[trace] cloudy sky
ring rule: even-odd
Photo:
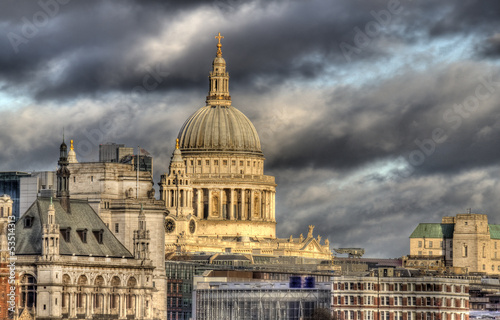
[[[500,149],[497,143],[500,136],[500,1],[323,0],[117,1],[85,1],[54,0],[28,1],[2,0],[0,6],[0,171],[55,169],[63,127],[68,138],[74,138],[79,161],[97,160],[99,143],[114,142],[145,148],[155,157],[155,183],[168,166],[177,133],[186,118],[203,105],[209,83],[207,78],[216,49],[214,35],[223,33],[223,51],[231,78],[230,89],[234,105],[250,118],[260,134],[268,174],[276,176],[278,236],[306,234],[308,224],[316,225],[315,234],[329,239],[333,247],[365,247],[367,257],[397,257],[409,253],[409,236],[419,222],[439,222],[442,216],[467,212],[487,213],[492,223],[499,223]]]

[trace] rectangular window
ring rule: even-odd
[[[240,166],[243,166],[243,161],[240,161]]]
[[[226,166],[227,166],[227,160],[223,160],[223,165]]]
[[[422,251],[418,251],[418,255],[421,256],[422,255]]]
[[[197,163],[199,165],[201,165],[201,160],[198,160]]]
[[[210,160],[206,160],[206,165],[210,165]]]
[[[433,242],[431,241],[429,241],[429,248],[432,248],[433,246]]]
[[[440,247],[443,248],[443,241],[440,241]]]
[[[92,175],[90,178],[91,182],[93,182],[94,181],[94,177]]]
[[[115,223],[115,233],[119,233],[119,223]]]
[[[497,242],[494,242],[494,248],[497,249]]]
[[[418,247],[421,248],[422,246],[422,241],[418,241]]]
[[[231,161],[232,166],[235,166],[236,165],[236,161],[234,160]]]
[[[218,165],[218,160],[214,160],[214,165]]]
[[[429,255],[432,256],[433,255],[433,251],[429,251]]]

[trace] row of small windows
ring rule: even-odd
[[[253,161],[253,167],[257,167],[255,166],[261,167],[261,163],[256,161]],[[228,164],[228,160],[222,160],[222,165],[227,166]],[[236,166],[236,160],[231,160],[231,164],[232,166]],[[215,166],[219,165],[219,160],[213,160]],[[202,160],[197,160],[197,165],[200,166],[202,165]],[[244,166],[244,161],[242,160],[239,161],[239,166]],[[205,160],[205,165],[210,165],[210,160]],[[194,166],[194,160],[190,160],[190,165],[193,166]],[[247,161],[247,166],[251,166],[251,161]],[[185,165],[187,166],[187,161],[185,161]]]
[[[433,247],[433,241],[429,240],[427,244],[428,249]],[[418,243],[418,247],[421,248],[423,244],[423,242],[419,240]],[[439,248],[443,248],[443,241],[439,241]],[[450,242],[450,247],[452,247],[452,242]]]
[[[405,302],[402,297],[398,297],[380,296],[380,306],[418,306],[419,304],[422,306],[438,306],[459,307],[463,308],[468,306],[464,299],[442,298],[430,298],[432,297],[423,298],[417,303],[417,297],[408,297]],[[375,296],[344,296],[343,299],[340,297],[334,297],[334,304],[345,305],[372,305],[376,304]]]
[[[486,266],[484,263],[482,266],[482,270],[485,271],[486,271]],[[491,265],[491,271],[495,271],[495,265]],[[497,269],[500,273],[500,264],[498,267],[497,265]]]

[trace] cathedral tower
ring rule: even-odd
[[[256,129],[248,118],[232,105],[229,89],[229,75],[226,69],[226,62],[222,55],[222,37],[219,32],[216,53],[209,76],[209,89],[205,105],[188,118],[178,134],[178,142],[171,161],[169,174],[162,176],[160,184],[160,199],[164,200],[170,213],[165,224],[167,236],[171,235],[175,237],[180,234],[187,236],[203,236],[236,237],[244,240],[253,237],[275,239],[275,178],[264,174],[264,158]]]

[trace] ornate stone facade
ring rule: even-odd
[[[458,214],[454,217],[443,217],[441,223],[420,223],[410,237],[410,255],[404,258],[405,266],[411,267],[439,270],[460,273],[482,273],[500,275],[500,225],[489,224],[487,215],[470,213]]]
[[[275,197],[276,189],[275,177],[264,175],[264,158],[256,129],[248,118],[232,105],[228,87],[229,75],[226,70],[226,62],[222,55],[220,39],[224,38],[219,34],[216,54],[209,77],[209,92],[206,99],[206,105],[194,113],[184,124],[180,130],[168,172],[161,176],[160,187],[160,199],[164,201],[169,213],[165,221],[165,230],[166,252],[234,252],[238,253],[299,256],[322,259],[331,259],[328,240],[322,245],[319,237],[314,239],[311,227],[307,237],[280,239],[276,238]]]
[[[118,187],[129,187],[130,183],[123,183],[131,175],[113,174],[127,172],[129,168],[117,165],[111,170],[105,170],[107,165],[69,163],[66,144],[62,143],[59,163],[57,199],[39,198],[28,210],[16,224],[15,232],[16,246],[16,271],[18,275],[19,301],[16,307],[16,313],[20,318],[55,319],[166,319],[166,281],[163,250],[164,244],[163,229],[164,207],[149,197],[143,197],[149,192],[136,193],[136,198],[122,198],[124,190]],[[77,185],[81,188],[75,187],[75,195],[94,195],[93,202],[109,212],[107,225],[87,201],[70,195],[70,184]],[[113,232],[107,227],[116,221],[121,221],[116,229],[112,224]],[[70,166],[75,166],[76,176],[71,175]],[[87,184],[79,182],[88,178]],[[154,230],[162,232],[160,237]]]

